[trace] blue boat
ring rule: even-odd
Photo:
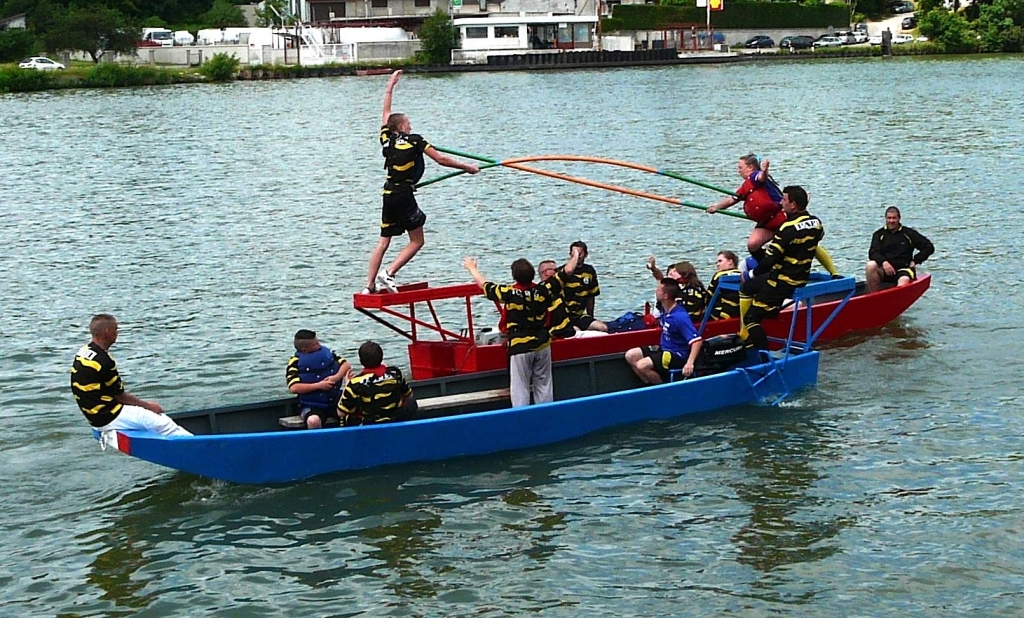
[[[782,348],[774,352],[757,352],[733,368],[720,373],[654,386],[643,386],[619,354],[563,361],[554,365],[555,402],[515,408],[508,404],[507,375],[503,370],[412,382],[421,410],[431,418],[370,426],[313,430],[288,429],[297,410],[294,398],[173,414],[173,418],[196,435],[189,437],[166,437],[143,431],[117,431],[117,449],[134,457],[193,474],[240,483],[263,484],[292,482],[328,473],[404,463],[480,455],[559,442],[604,429],[648,420],[667,419],[749,404],[777,404],[792,393],[816,385],[820,354],[812,348],[813,342],[852,297],[856,282],[851,278],[831,280],[816,279],[796,292],[793,300],[806,306],[806,324],[799,329],[795,315],[787,339],[776,341]],[[830,303],[827,317],[813,333],[811,327],[815,297],[839,294],[846,298],[839,304]],[[808,336],[801,341],[793,341],[798,329]]]

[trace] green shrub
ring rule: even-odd
[[[100,63],[86,72],[83,85],[89,87],[116,87],[171,84],[174,80],[174,76],[171,72],[147,66],[128,65],[113,63]]]
[[[426,19],[420,28],[419,35],[421,42],[421,49],[417,54],[417,60],[426,64],[443,65],[450,64],[453,50],[458,48],[459,42],[458,30],[454,26],[450,16],[444,11],[439,9]]]
[[[37,42],[33,33],[26,29],[22,28],[0,31],[0,63],[19,61],[27,57],[32,56],[37,47]]]
[[[199,72],[211,81],[220,82],[233,80],[236,76],[241,62],[233,56],[223,53],[217,53],[210,60],[199,67]]]
[[[26,92],[42,90],[50,88],[54,80],[50,72],[45,71],[29,70],[13,67],[9,68],[0,68],[0,93]]]

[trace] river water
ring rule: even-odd
[[[388,361],[404,364],[403,343],[350,309],[377,231],[382,170],[376,140],[384,78],[314,80],[1,96],[0,186],[3,342],[0,348],[0,532],[0,615],[69,616],[313,616],[841,615],[1018,616],[1024,609],[1022,506],[1024,459],[1019,308],[1024,302],[1017,251],[1024,240],[1021,57],[838,61],[566,72],[407,76],[394,102],[434,144],[495,157],[558,153],[606,156],[671,169],[729,187],[738,186],[734,161],[748,150],[770,156],[779,181],[805,186],[827,229],[827,245],[843,272],[861,274],[869,240],[889,204],[936,243],[931,290],[895,324],[826,346],[818,386],[776,409],[741,407],[694,420],[637,425],[558,445],[501,455],[332,476],[284,487],[251,487],[208,481],[98,450],[68,391],[68,368],[93,312],[112,312],[123,324],[114,352],[130,390],[173,411],[280,396],[292,332],[306,326],[346,356],[370,336],[384,342]],[[718,248],[742,249],[749,224],[505,169],[433,185],[419,195],[428,218],[426,249],[400,274],[405,281],[465,282],[460,256],[479,255],[483,272],[503,280],[512,258],[562,258],[576,238],[586,239],[603,286],[597,313],[609,319],[638,306],[652,291],[643,261],[690,259],[707,280]],[[550,163],[552,169],[704,203],[715,198],[707,190],[618,168]]]

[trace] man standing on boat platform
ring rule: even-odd
[[[625,358],[636,375],[646,384],[655,385],[670,381],[671,372],[681,370],[683,378],[692,376],[703,340],[697,332],[686,310],[677,300],[681,294],[681,286],[677,280],[667,277],[660,280],[656,290],[656,300],[664,308],[658,319],[662,329],[659,345],[634,348],[626,352]]]
[[[761,325],[762,320],[778,315],[784,302],[791,297],[794,290],[808,282],[812,264],[824,232],[820,219],[806,212],[809,199],[805,190],[798,186],[787,186],[782,191],[781,205],[787,219],[775,233],[771,242],[765,246],[765,256],[758,264],[756,268],[745,275],[746,280],[741,287],[739,300],[741,325],[739,336],[750,345],[758,349],[768,349],[768,338]]]
[[[416,184],[424,173],[424,152],[440,165],[462,170],[471,174],[478,174],[479,168],[474,164],[460,162],[437,151],[421,135],[413,134],[408,115],[391,112],[393,91],[403,72],[399,70],[393,73],[388,82],[384,99],[380,140],[385,161],[386,179],[383,189],[383,202],[380,238],[370,257],[368,277],[363,293],[373,293],[381,288],[389,292],[396,292],[395,276],[402,267],[412,259],[425,244],[423,228],[427,216],[420,210],[414,194]],[[387,268],[381,268],[383,257],[390,245],[391,238],[408,232],[410,241]]]
[[[869,260],[866,266],[866,280],[869,293],[880,290],[883,283],[895,283],[899,288],[908,285],[916,278],[916,267],[929,258],[934,252],[934,247],[930,240],[915,230],[901,225],[901,213],[897,207],[889,207],[885,212],[885,226],[875,232],[872,238],[869,253]]]
[[[462,263],[489,300],[501,303],[504,310],[508,332],[508,346],[510,377],[510,394],[513,407],[529,406],[532,392],[534,404],[553,401],[553,387],[551,371],[551,337],[547,323],[547,314],[555,305],[555,298],[547,286],[534,283],[535,270],[531,263],[524,258],[516,259],[511,266],[511,273],[515,283],[511,285],[501,285],[490,282],[479,272],[476,258],[466,257]]]
[[[90,320],[91,341],[76,353],[71,371],[71,389],[77,404],[91,426],[101,432],[104,442],[116,430],[144,430],[167,436],[192,436],[190,432],[181,427],[163,413],[163,409],[158,403],[141,399],[126,391],[113,358],[108,353],[109,348],[117,341],[118,325],[115,318],[108,314],[97,314]]]

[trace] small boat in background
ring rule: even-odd
[[[365,76],[386,75],[390,74],[395,70],[389,67],[384,67],[380,68],[376,68],[356,69],[356,76]]]

